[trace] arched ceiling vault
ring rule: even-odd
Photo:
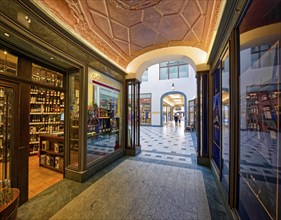
[[[212,44],[213,34],[215,33],[217,24],[220,20],[219,13],[224,4],[222,0],[58,0],[31,0],[40,10],[48,15],[72,34],[89,46],[98,53],[129,73],[131,72],[132,64],[138,62],[139,57],[150,55],[151,52],[169,48],[185,48],[184,53],[188,50],[190,50],[189,54],[181,54],[189,57],[195,64],[202,63],[202,57],[198,58],[190,56],[191,52],[196,50],[205,55],[205,63],[207,54]],[[181,55],[177,54],[171,53],[171,55]]]

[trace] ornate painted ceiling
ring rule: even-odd
[[[221,0],[58,0],[36,0],[42,11],[49,11],[57,21],[84,40],[116,63],[120,66],[125,69],[129,62],[138,56],[146,52],[161,48],[172,46],[187,46],[196,47],[207,52],[210,45],[212,36],[217,20],[218,14],[221,4]]]

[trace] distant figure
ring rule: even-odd
[[[178,115],[175,114],[174,117],[175,123],[177,126],[178,120]]]
[[[179,125],[181,122],[181,115],[179,113],[178,118]]]

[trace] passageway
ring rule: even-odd
[[[98,173],[84,183],[79,183],[66,179],[61,181],[35,197],[23,205],[19,209],[19,219],[34,219],[43,217],[54,219],[171,219],[228,219],[219,193],[213,176],[210,169],[196,165],[196,138],[194,132],[186,132],[183,125],[175,126],[172,121],[169,125],[162,127],[153,127],[141,126],[141,137],[142,151],[137,157],[123,157]],[[49,204],[42,209],[40,208],[43,204]]]

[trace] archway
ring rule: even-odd
[[[160,124],[162,128],[163,126],[163,104],[162,104],[165,97],[171,95],[178,95],[176,94],[183,96],[184,98],[184,116],[185,114],[184,121],[184,127],[186,126],[186,122],[187,108],[187,99],[186,94],[180,91],[170,91],[166,93],[165,93],[161,96],[160,103],[160,111],[161,115],[160,113],[161,118],[160,119]]]

